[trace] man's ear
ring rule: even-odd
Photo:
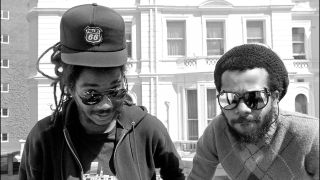
[[[66,94],[70,94],[72,98],[74,95],[74,91],[72,91],[69,87],[65,87],[64,90]]]
[[[279,102],[280,92],[277,90],[276,90],[272,92],[271,96],[273,100]]]

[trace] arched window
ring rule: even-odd
[[[307,99],[305,95],[303,94],[298,94],[295,99],[295,111],[298,112],[302,113],[307,114]]]

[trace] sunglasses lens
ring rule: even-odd
[[[268,96],[266,92],[264,91],[251,91],[253,92],[248,92],[244,94],[244,100],[246,105],[250,108],[256,110],[261,109],[266,106],[266,105],[268,102]]]
[[[127,90],[125,89],[112,90],[114,89],[107,91],[106,92],[102,94],[94,92],[85,92],[87,93],[83,96],[80,96],[81,99],[83,104],[88,105],[93,105],[97,104],[102,101],[103,97],[103,96],[107,96],[111,101],[116,101],[120,100],[124,98],[127,92]]]
[[[221,107],[227,110],[228,110],[232,109],[236,107],[240,99],[239,98],[235,93],[223,92],[225,93],[221,93],[218,97],[218,100]]]
[[[263,91],[252,91],[244,93],[243,96],[241,96],[235,93],[231,92],[223,92],[218,95],[218,100],[221,107],[226,110],[230,110],[236,108],[239,103],[241,99],[243,99],[245,104],[250,108],[253,110],[258,110],[263,108],[267,105],[269,96],[268,92],[265,90],[261,90]]]
[[[91,94],[89,95],[88,95],[81,97],[82,102],[86,105],[92,105],[96,104],[100,102],[102,98],[102,95],[96,94]]]

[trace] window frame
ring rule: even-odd
[[[1,117],[5,118],[9,117],[9,108],[1,108]],[[7,115],[4,115],[3,113],[4,109],[7,109]]]
[[[303,27],[292,27],[292,48],[293,46],[292,50],[293,58],[296,59],[306,59],[306,52],[305,43],[306,45],[305,41],[306,37],[305,39],[305,28]],[[293,38],[294,35],[293,32],[294,29],[303,29],[303,41],[294,41]],[[294,50],[294,44],[304,45],[303,46],[303,53],[295,53]],[[299,57],[304,56],[304,58],[294,58],[297,56]]]
[[[126,49],[127,47],[127,52],[128,56],[127,57],[131,59],[132,59],[132,45],[133,47],[132,38],[132,34],[133,36],[132,31],[132,21],[125,21],[125,24],[129,24],[131,28],[130,35],[131,39],[129,41],[126,37],[126,47],[127,45]],[[128,48],[128,43],[130,43],[131,50],[129,53]],[[127,27],[126,29],[126,32],[125,32],[127,36]],[[129,55],[130,54],[130,57]]]
[[[251,15],[249,16],[244,16],[242,17],[243,39],[243,43],[248,43],[247,39],[247,21],[262,21],[263,23],[263,29],[264,35],[263,33],[264,39],[264,43],[262,44],[268,45],[266,46],[272,47],[271,44],[272,44],[271,37],[271,23],[270,16],[266,15]]]
[[[9,68],[9,61],[10,63],[9,59],[3,58],[1,58],[1,68]],[[7,66],[4,66],[4,62],[3,64],[4,60],[8,61],[7,62]]]
[[[134,16],[128,15],[124,15],[126,16],[122,16],[126,24],[127,23],[131,23],[131,57],[128,57],[128,59],[134,60],[132,59],[137,59],[137,54],[136,52],[137,48],[137,44],[136,46],[137,38],[136,26],[137,22],[136,24],[136,18]]]
[[[9,134],[7,133],[1,133],[1,143],[9,142]],[[3,135],[6,134],[7,140],[3,140]]]
[[[9,83],[1,83],[1,93],[9,93]],[[7,86],[7,90],[4,90],[5,85],[4,87],[5,84]]]
[[[253,42],[256,43],[260,43],[265,44],[266,40],[265,35],[266,34],[265,29],[265,25],[264,21],[256,20],[247,20],[246,23],[246,42],[249,43],[253,43],[248,41],[250,40],[257,41],[261,40],[263,42]],[[260,26],[260,22],[262,26],[263,27],[260,27],[262,31],[262,35],[260,38],[259,36],[253,37],[254,36],[250,37],[252,36],[249,37],[248,30],[248,26],[249,22],[258,22]]]
[[[312,39],[311,28],[312,30],[311,24],[311,20],[293,20],[292,23],[291,30],[292,32],[292,28],[304,28],[305,32],[305,40],[304,38],[305,43],[304,46],[305,44],[304,50],[305,48],[305,59],[301,59],[304,60],[308,60],[311,56],[312,58]],[[293,51],[293,47],[291,48],[292,52],[292,57],[294,60]]]
[[[214,57],[219,57],[223,55],[226,51],[226,19],[218,18],[205,18],[204,17],[203,22],[205,22],[203,26],[203,37],[204,41],[203,41],[204,46],[203,53],[204,54],[207,56]],[[210,40],[222,40],[223,42],[223,53],[219,55],[208,55],[208,41],[207,32],[208,30],[207,23],[213,22],[222,23],[223,33],[223,37],[221,38],[210,38]]]
[[[198,104],[199,98],[198,100],[199,93],[198,95],[199,91],[197,88],[186,88],[185,91],[185,96],[186,116],[186,140],[190,141],[194,141],[198,140],[200,136],[199,127],[199,113]],[[196,113],[197,118],[196,119],[192,118],[189,118],[189,114],[188,107],[189,107],[188,102],[188,92],[190,91],[195,91],[196,95],[196,97],[197,101],[195,102],[196,106],[195,105],[196,109],[197,115]],[[197,121],[197,128],[196,132],[197,134],[197,139],[190,139],[189,124],[190,121]]]
[[[10,42],[10,38],[9,34],[1,34],[1,44],[9,44]],[[4,40],[4,36],[7,35],[7,37],[8,41],[6,43]]]
[[[206,102],[205,101],[206,109],[206,121],[207,125],[212,121],[215,116],[217,116],[217,108],[219,105],[217,101],[217,97],[218,91],[217,92],[216,88],[207,87],[205,90],[206,90],[206,98],[205,96],[206,100],[205,98]],[[208,91],[211,90],[215,93],[213,93],[213,99],[214,97],[213,101],[214,105],[213,103],[213,110],[211,110],[215,113],[214,114],[212,118],[208,117],[209,113],[208,95]]]
[[[186,57],[188,52],[187,47],[187,40],[188,34],[187,30],[188,24],[187,17],[169,17],[165,18],[163,22],[164,22],[163,29],[164,34],[163,39],[163,49],[164,57],[165,57],[170,60],[170,59],[173,60],[180,57]],[[169,55],[168,48],[168,22],[184,22],[184,38],[180,38],[184,40],[184,54],[182,55]]]
[[[10,11],[8,10],[1,10],[1,20],[9,20],[10,18]],[[7,17],[4,16],[5,12],[7,15]]]

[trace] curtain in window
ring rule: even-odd
[[[167,22],[167,28],[168,54],[169,56],[178,55],[185,55],[185,22],[181,21],[175,21],[173,22]]]

